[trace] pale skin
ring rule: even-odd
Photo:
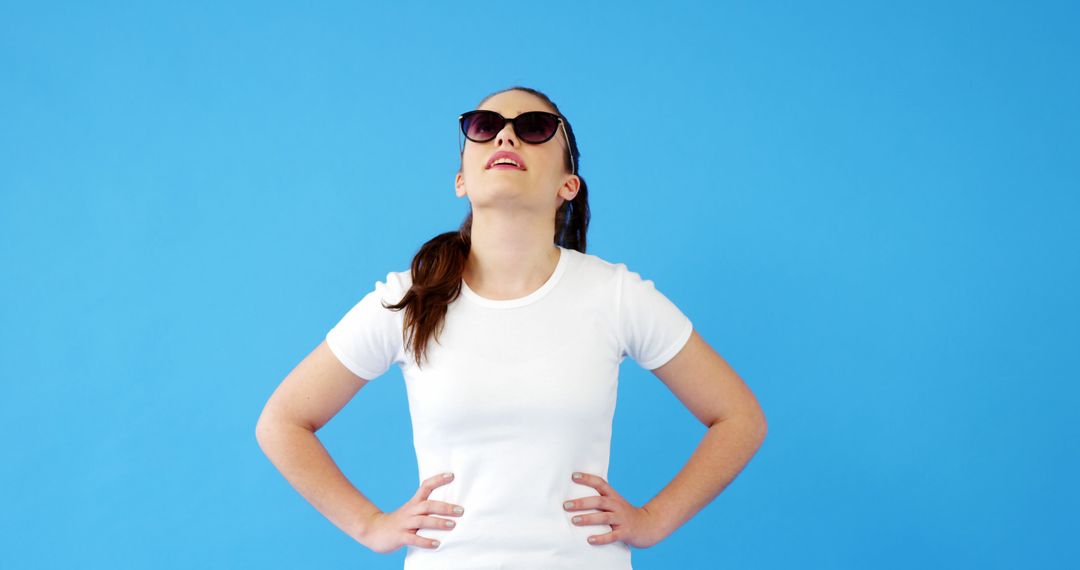
[[[589,537],[590,543],[599,545],[619,541],[638,548],[647,548],[663,540],[710,502],[731,482],[749,461],[763,442],[767,429],[765,417],[754,395],[730,366],[695,330],[685,346],[669,362],[652,371],[708,430],[687,463],[659,493],[641,507],[634,506],[624,498],[603,478],[594,474],[587,474],[579,481],[596,489],[601,495],[575,499],[567,511],[597,509],[603,512],[582,515],[581,524],[607,524],[612,526],[611,532]]]
[[[666,538],[712,500],[736,477],[762,444],[768,426],[755,396],[730,366],[695,330],[679,354],[653,372],[708,430],[687,463],[657,495],[640,507],[630,504],[606,479],[592,473],[566,474],[574,482],[594,488],[601,496],[567,497],[563,507],[575,525],[611,525],[612,532],[588,536],[589,544],[601,545],[619,541],[638,548],[648,548]],[[438,542],[415,534],[419,528],[443,528],[468,507],[430,499],[431,491],[454,480],[439,474],[425,479],[408,502],[388,514],[379,509],[347,480],[315,434],[370,381],[357,376],[340,363],[323,341],[288,374],[266,403],[255,429],[260,448],[301,495],[341,530],[376,553],[390,553],[406,545],[434,549]],[[463,278],[476,293],[495,300],[521,297],[540,287],[553,272],[559,254],[552,244],[555,210],[576,195],[581,181],[565,167],[566,142],[561,133],[539,146],[520,142],[509,122],[494,140],[484,143],[466,142],[455,184],[458,198],[468,196],[473,207],[472,244]],[[527,91],[509,91],[493,96],[477,108],[494,110],[509,118],[530,110],[555,111]],[[525,170],[487,170],[487,159],[498,150],[512,150],[525,161]],[[602,512],[572,515],[579,510],[598,510]]]

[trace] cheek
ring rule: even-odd
[[[473,142],[468,142],[465,146],[462,155],[462,162],[464,166],[468,167],[480,160],[480,150]]]
[[[562,175],[564,171],[568,172],[568,168],[565,163],[564,150],[559,146],[553,146],[543,157],[545,169],[554,177]]]

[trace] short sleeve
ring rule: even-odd
[[[373,288],[342,317],[326,334],[326,341],[331,351],[345,367],[361,378],[371,380],[385,373],[394,362],[403,362],[402,348],[403,344],[402,335],[403,312],[384,308],[382,303],[391,304],[399,302],[408,288],[407,272],[390,272],[385,281],[376,281]]]
[[[644,279],[637,273],[630,270],[621,262],[618,266],[618,330],[623,356],[630,355],[643,369],[652,370],[665,364],[678,353],[690,338],[693,326],[691,321],[674,303],[658,290],[652,280]]]

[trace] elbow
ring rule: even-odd
[[[706,424],[707,428],[712,428],[716,426],[730,422],[730,425],[739,426],[739,430],[744,434],[745,439],[752,442],[755,449],[761,446],[767,434],[768,428],[767,422],[763,414],[759,413],[751,413],[732,416],[728,418],[720,419],[714,421]]]
[[[759,447],[764,441],[766,437],[768,430],[768,424],[763,411],[758,414],[757,428],[756,433]]]
[[[737,420],[747,441],[752,442],[754,449],[760,448],[766,437],[768,430],[768,423],[764,414],[760,407],[754,405],[732,418]]]
[[[749,414],[749,420],[750,430],[757,449],[761,446],[765,439],[768,431],[768,423],[765,415],[760,406],[756,402]]]
[[[273,441],[275,433],[279,432],[280,423],[275,419],[273,415],[269,414],[264,410],[256,421],[255,428],[255,438],[260,447],[265,450],[269,442]]]
[[[266,434],[269,428],[269,423],[261,414],[255,425],[255,438],[260,447],[263,447],[266,439]]]
[[[264,411],[256,422],[255,429],[255,436],[257,444],[265,451],[278,443],[282,438],[287,437],[299,430],[314,433],[318,428],[307,423],[295,423],[286,418]]]
[[[767,435],[768,423],[765,414],[755,399],[747,402],[734,413],[727,417],[718,417],[706,423],[707,428],[711,428],[721,423],[729,421],[739,425],[749,438],[755,442],[759,447]]]
[[[758,445],[765,441],[765,437],[769,432],[769,422],[765,417],[765,410],[761,410],[761,405],[757,402],[757,398],[755,398],[752,406],[747,406],[746,415],[750,420],[750,424],[753,425],[753,432],[758,441]]]

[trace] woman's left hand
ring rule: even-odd
[[[588,496],[565,502],[563,506],[564,510],[569,511],[596,509],[604,512],[575,515],[579,522],[570,521],[576,526],[606,524],[612,526],[612,532],[588,537],[589,543],[595,545],[608,544],[618,540],[636,548],[648,548],[662,540],[659,524],[654,515],[642,508],[635,507],[627,501],[602,477],[586,473],[575,473],[572,477],[574,482],[592,487],[599,492],[601,496]],[[580,478],[573,476],[580,474]]]

